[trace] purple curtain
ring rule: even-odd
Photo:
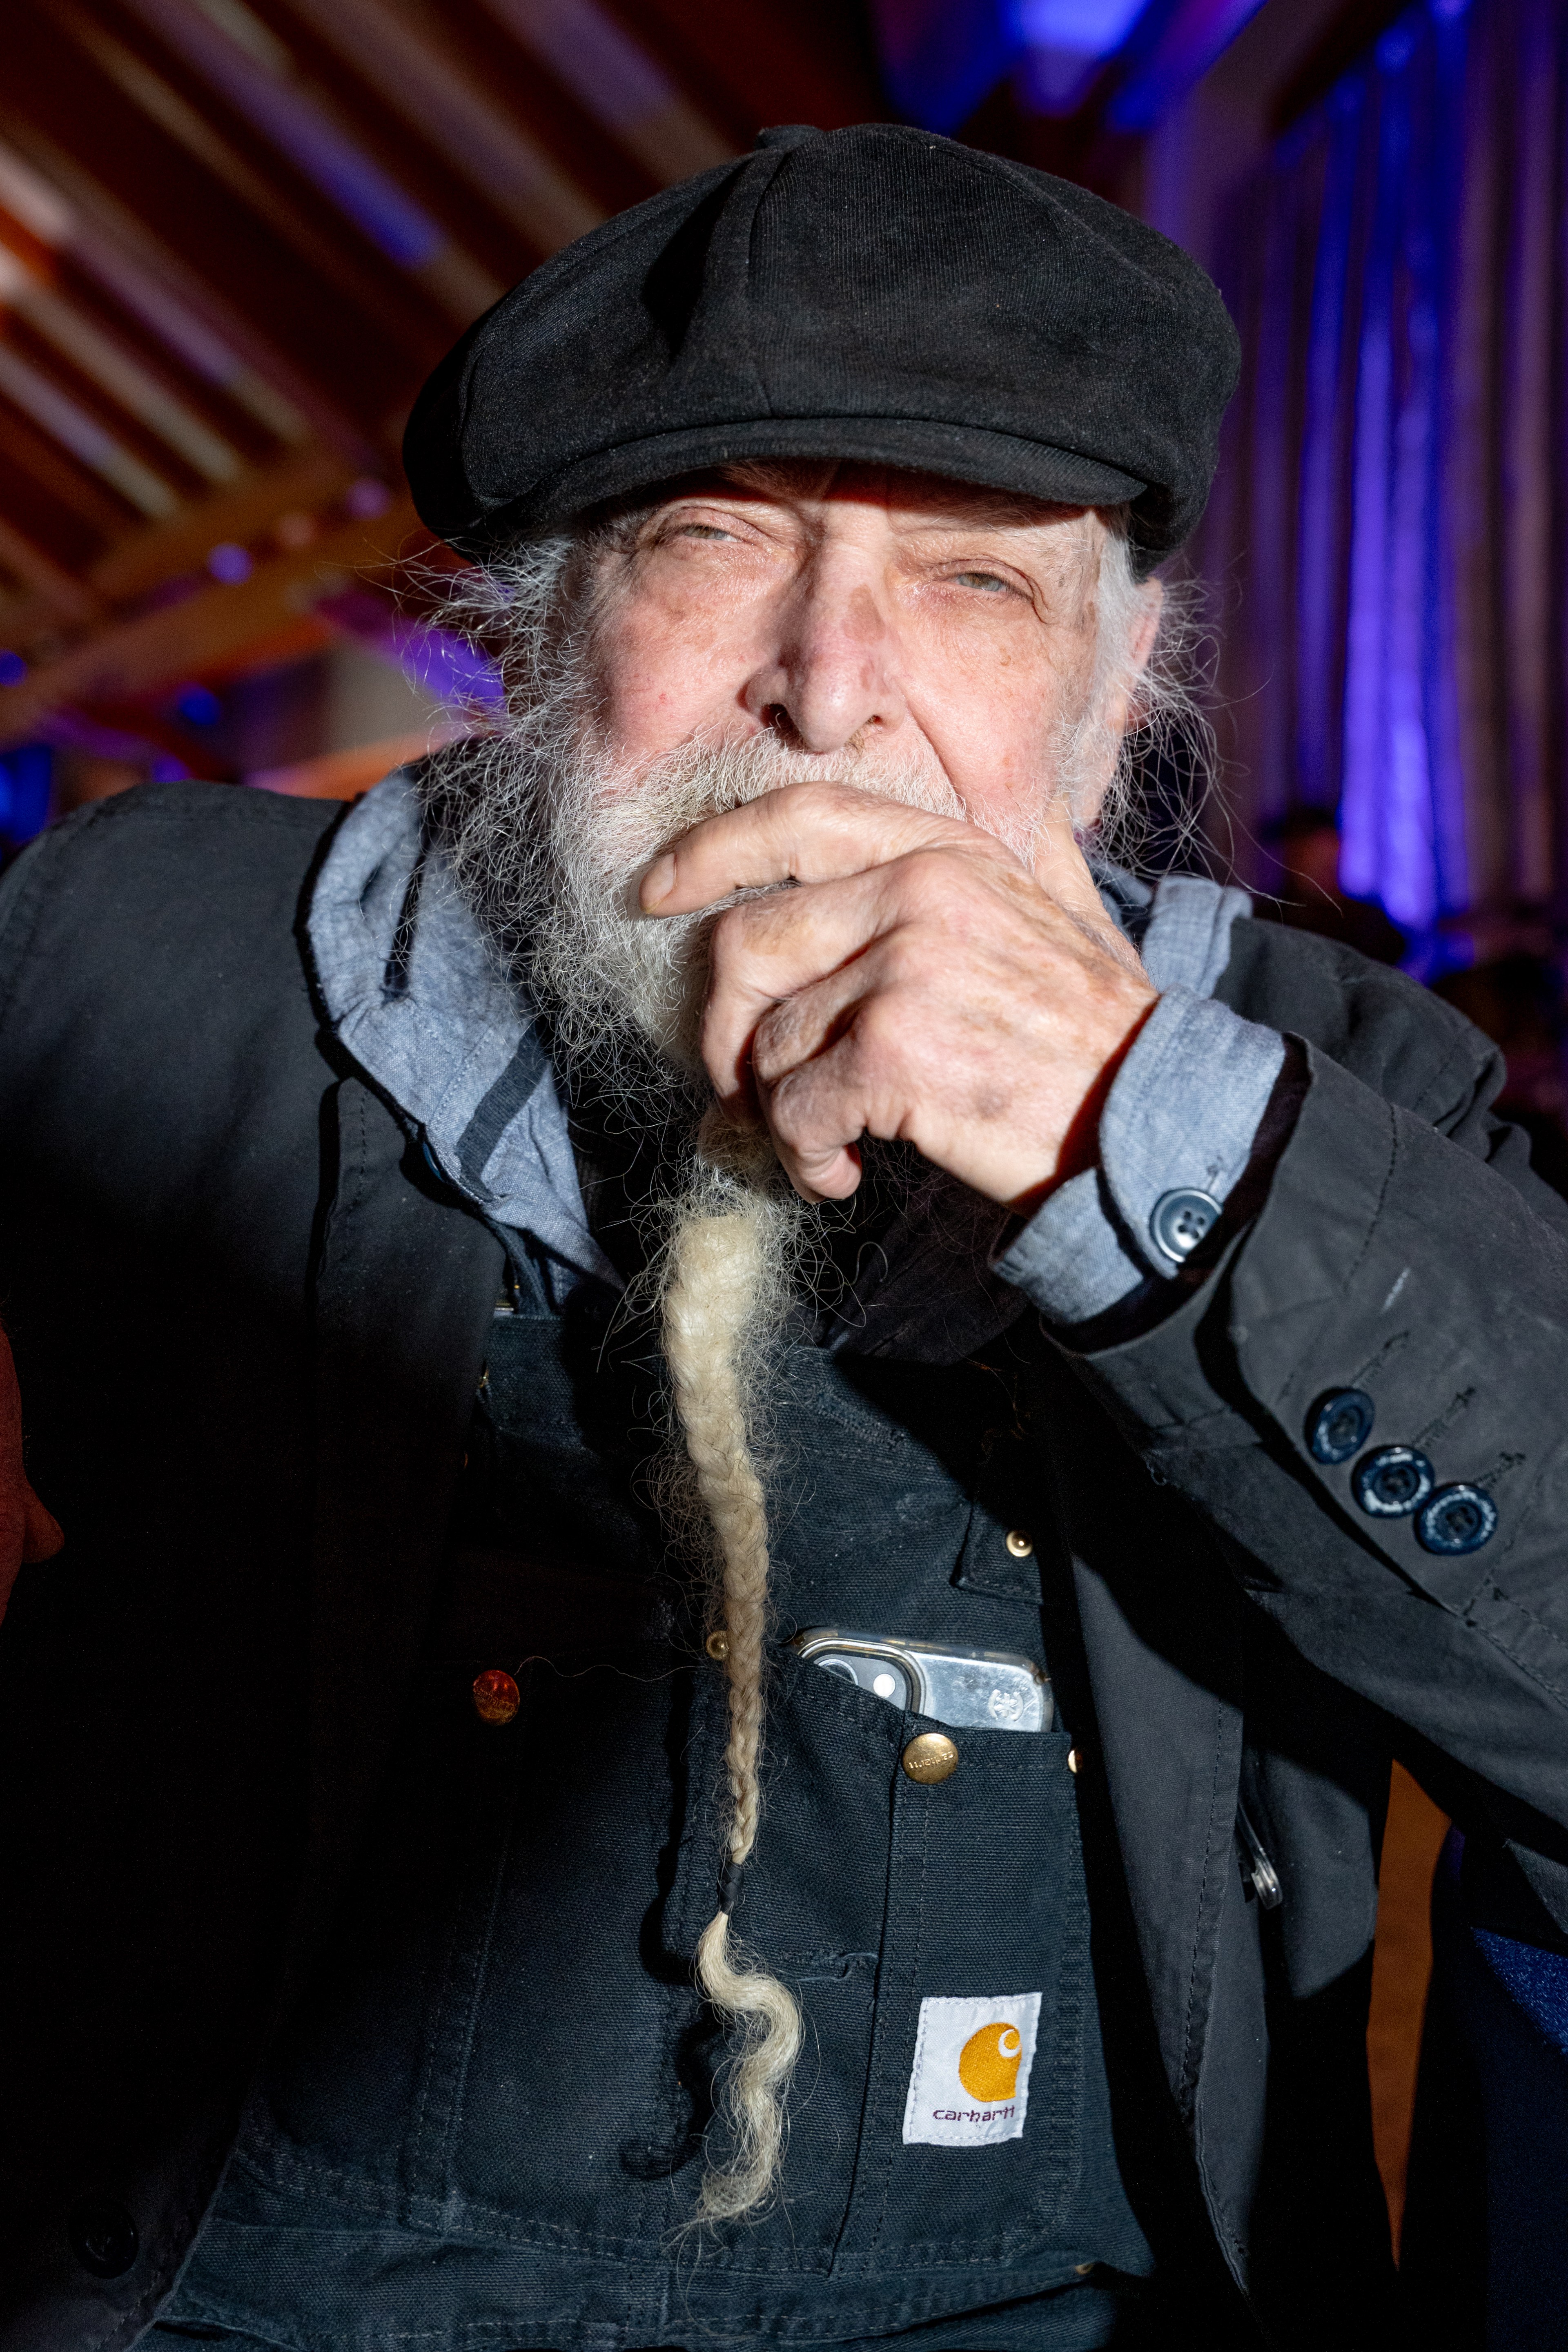
[[[1563,147],[1568,100],[1568,0],[1423,0],[1274,152],[1230,208],[1219,275],[1244,338],[1246,365],[1197,560],[1216,595],[1239,866],[1263,879],[1255,835],[1299,803],[1340,811],[1344,887],[1376,899],[1416,938],[1415,963],[1431,975],[1558,915],[1568,863],[1563,762],[1568,281]]]

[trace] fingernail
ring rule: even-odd
[[[678,866],[672,853],[664,853],[655,859],[643,877],[640,892],[641,904],[644,911],[651,911],[672,893],[675,884]]]

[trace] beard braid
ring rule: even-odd
[[[767,2205],[783,2158],[785,2096],[801,2042],[800,2012],[791,1993],[765,1966],[732,1942],[729,1920],[758,1830],[769,1562],[767,1503],[755,1440],[767,1335],[776,1329],[789,1292],[789,1269],[800,1219],[800,1207],[781,1196],[777,1162],[764,1137],[735,1129],[715,1109],[705,1118],[696,1147],[700,1176],[676,1214],[663,1290],[664,1345],[685,1446],[716,1555],[720,1623],[709,1636],[709,1653],[722,1657],[727,1675],[729,1727],[725,1758],[731,1811],[716,1913],[696,1944],[696,1980],[738,2041],[721,2084],[720,2107],[732,2140],[727,2161],[706,2167],[697,2219],[711,2221],[737,2220]]]
[[[665,1480],[667,1498],[694,1488],[697,1509],[670,1513],[703,1532],[716,1590],[710,1654],[723,1655],[728,1688],[727,1817],[717,1909],[695,1948],[696,1981],[735,2036],[718,2101],[730,2151],[705,2169],[697,2221],[732,2221],[761,2212],[775,2193],[782,2155],[787,2087],[802,2040],[799,2008],[788,1988],[731,1940],[730,1915],[759,1829],[769,1567],[766,1490],[759,1462],[772,1355],[815,1215],[786,1183],[766,1133],[738,1130],[715,1109],[697,1049],[716,908],[670,919],[642,917],[635,894],[646,866],[689,826],[791,782],[834,780],[958,821],[971,813],[937,766],[894,768],[852,745],[828,761],[794,751],[771,735],[731,746],[693,741],[637,769],[603,744],[595,720],[586,633],[562,624],[559,588],[570,550],[539,549],[504,584],[508,640],[524,656],[508,667],[509,722],[498,734],[452,746],[427,764],[422,789],[432,835],[451,877],[497,949],[549,1017],[556,1066],[570,1090],[590,1085],[632,1125],[663,1137],[665,1160],[685,1171],[654,1209],[664,1236],[652,1270],[687,1477]],[[1000,836],[1029,864],[1039,814]],[[1081,745],[1063,732],[1057,785]]]

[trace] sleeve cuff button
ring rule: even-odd
[[[1315,1407],[1308,1423],[1308,1446],[1314,1460],[1328,1466],[1342,1464],[1359,1452],[1370,1437],[1375,1423],[1375,1407],[1372,1398],[1364,1391],[1353,1388],[1329,1392]]]
[[[1222,1213],[1221,1204],[1206,1192],[1194,1189],[1180,1189],[1166,1192],[1155,1203],[1150,1218],[1150,1234],[1156,1248],[1166,1260],[1180,1266],[1210,1233]]]
[[[1370,1516],[1386,1518],[1406,1517],[1417,1509],[1432,1493],[1436,1475],[1430,1461],[1421,1451],[1407,1445],[1389,1445],[1371,1454],[1359,1464],[1354,1476],[1354,1489],[1358,1505]]]
[[[1441,1486],[1419,1512],[1415,1528],[1416,1539],[1423,1549],[1435,1555],[1454,1556],[1475,1552],[1490,1540],[1498,1527],[1499,1514],[1494,1500],[1483,1488],[1462,1483]]]

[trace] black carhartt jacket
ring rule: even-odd
[[[502,1262],[499,1242],[430,1178],[413,1140],[321,1026],[303,942],[302,910],[334,810],[207,787],[165,787],[100,805],[44,839],[0,891],[0,1304],[21,1372],[32,1479],[68,1531],[65,1554],[24,1574],[0,1643],[0,2347],[125,2345],[157,2309],[216,2177],[267,2015],[321,1933],[388,1759],[420,1648]],[[1441,1003],[1326,941],[1242,920],[1218,994],[1239,1013],[1301,1039],[1311,1082],[1252,1224],[1152,1331],[1079,1353],[1063,1347],[1049,1448],[1081,1632],[1082,1687],[1063,1694],[1084,1754],[1078,1787],[1098,1927],[1138,1957],[1137,2017],[1216,2242],[1272,2342],[1354,2341],[1385,2287],[1373,2239],[1343,2244],[1344,2213],[1374,2200],[1361,2042],[1388,1757],[1396,1751],[1472,1834],[1507,1850],[1529,1898],[1568,1925],[1568,1614],[1563,1377],[1568,1349],[1568,1212],[1530,1174],[1522,1140],[1487,1118],[1500,1067],[1489,1045]],[[1479,1550],[1442,1555],[1356,1499],[1355,1460],[1321,1462],[1309,1443],[1320,1399],[1353,1385],[1374,1399],[1376,1442],[1419,1445],[1443,1484],[1478,1484],[1496,1503],[1498,1530]],[[1277,1910],[1246,1902],[1235,1844],[1239,1801],[1283,1886]]]

